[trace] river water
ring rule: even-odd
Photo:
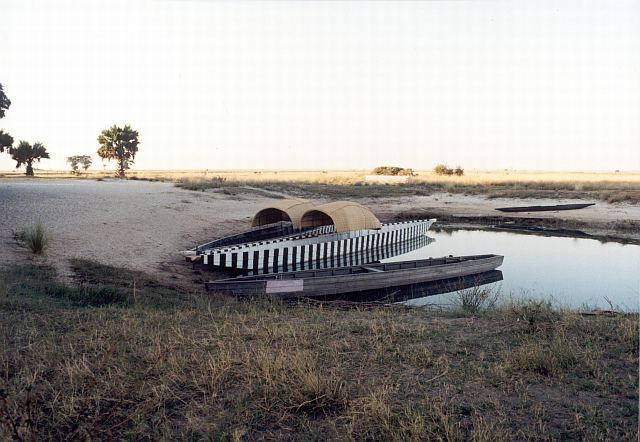
[[[486,285],[499,292],[501,298],[548,300],[555,306],[573,308],[612,308],[627,311],[640,311],[640,246],[593,240],[543,236],[517,233],[474,230],[456,230],[451,232],[429,232],[429,236],[436,240],[427,246],[383,260],[387,262],[453,255],[498,254],[505,257],[503,266],[498,269],[502,271],[502,281]],[[445,304],[452,301],[452,294],[440,294],[406,301],[410,305]]]

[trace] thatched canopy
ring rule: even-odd
[[[342,201],[338,201],[314,207],[306,211],[302,217],[301,224],[302,228],[316,227],[324,225],[334,225],[337,233],[359,230],[374,229],[380,229],[381,225],[379,220],[370,210],[359,204],[351,202]]]
[[[303,214],[314,207],[313,204],[306,200],[298,199],[284,199],[276,202],[270,206],[259,211],[254,217],[252,223],[253,227],[269,224],[281,221],[290,221],[295,229],[301,229],[301,219]]]

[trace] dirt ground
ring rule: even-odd
[[[247,228],[254,213],[274,200],[266,196],[249,192],[233,196],[211,191],[197,192],[178,188],[170,183],[140,181],[96,180],[68,180],[60,179],[34,180],[13,178],[0,180],[0,265],[23,260],[35,259],[30,252],[17,246],[12,233],[41,220],[51,233],[52,241],[45,255],[37,259],[55,266],[63,275],[67,274],[67,259],[72,258],[91,259],[105,264],[145,271],[157,275],[187,282],[191,277],[192,270],[182,259],[180,251],[211,239]],[[566,202],[557,200],[497,199],[444,193],[427,196],[367,199],[358,201],[368,206],[383,220],[390,219],[402,212],[443,213],[453,216],[510,216],[496,211],[494,207],[521,205],[556,204]],[[618,222],[640,221],[640,207],[622,203],[612,204],[598,202],[596,206],[577,211],[551,212],[527,215],[541,218],[585,222],[601,230]],[[634,232],[635,237],[640,240],[640,232]]]

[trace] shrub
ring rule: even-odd
[[[414,176],[415,174],[413,170],[414,169],[407,168],[405,169],[401,169],[398,174],[398,175],[405,176]]]
[[[393,166],[381,166],[377,167],[373,170],[373,174],[376,175],[399,176],[397,175],[406,176],[413,176],[414,174],[413,170],[409,168],[404,168]]]
[[[454,170],[453,173],[457,176],[463,176],[464,174],[464,170],[461,166],[457,166]]]
[[[34,254],[42,254],[45,249],[48,245],[50,238],[48,232],[40,220],[36,224],[26,229],[20,231],[14,234],[14,238],[21,246],[29,248]]]
[[[444,164],[439,164],[435,166],[433,170],[435,174],[440,175],[453,175],[454,171],[446,165]]]

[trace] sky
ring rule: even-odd
[[[583,170],[640,170],[640,1],[548,1],[300,2],[141,1],[0,1],[0,82],[12,103],[0,125],[16,139],[44,143],[53,158],[42,162],[41,168],[66,169],[65,158],[77,154],[96,155],[98,133],[109,126],[129,124],[141,134],[135,169],[363,169],[385,164],[427,170],[440,162],[472,169]],[[14,164],[6,153],[0,155],[0,170],[13,168]]]

